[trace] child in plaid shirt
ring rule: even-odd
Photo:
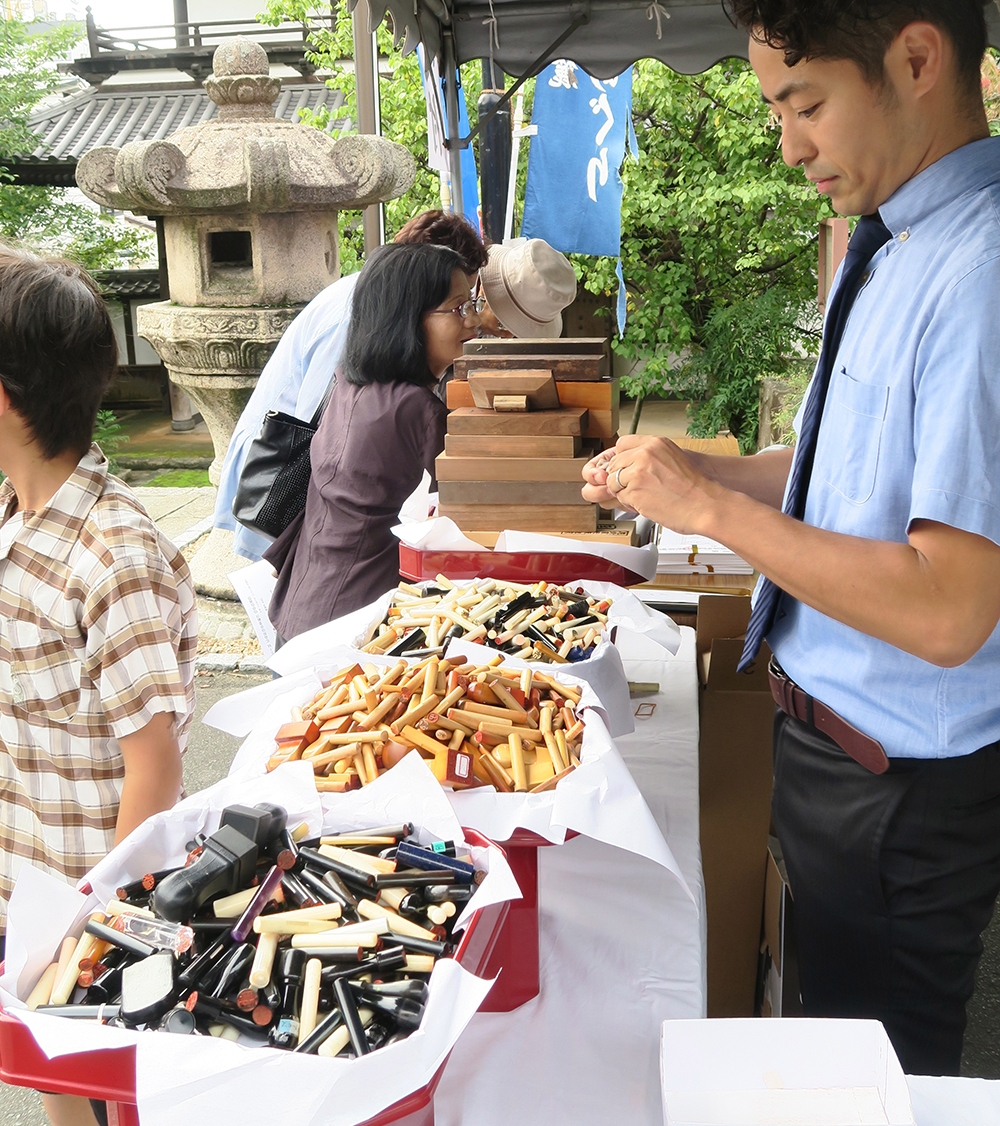
[[[181,791],[181,757],[194,706],[193,674],[197,629],[193,584],[184,558],[159,532],[128,487],[109,474],[106,460],[91,438],[98,408],[118,363],[111,318],[94,283],[82,269],[65,261],[41,259],[0,245],[0,467],[6,479],[0,489],[0,929],[5,928],[6,905],[21,866],[27,862],[74,882],[149,815],[174,805]],[[93,1126],[94,1116],[88,1100],[44,1094],[45,1107],[56,1126]]]

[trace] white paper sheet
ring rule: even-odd
[[[446,517],[437,518],[394,526],[391,531],[404,544],[415,549],[430,550],[454,550],[479,552],[487,550],[479,543],[466,537],[452,520]]]
[[[232,584],[246,612],[260,645],[265,660],[274,655],[276,641],[276,632],[268,617],[268,608],[277,580],[274,568],[264,559],[233,572],[227,576]]]
[[[420,523],[426,521],[430,510],[431,487],[431,478],[429,472],[424,468],[421,480],[413,492],[402,504],[398,517],[401,524]]]
[[[282,677],[288,676],[326,660],[326,654],[341,646],[360,648],[370,640],[376,627],[384,618],[391,603],[393,592],[389,590],[374,602],[351,613],[292,638],[268,661],[268,666]]]
[[[656,575],[658,552],[655,542],[639,548],[622,544],[588,541],[514,530],[503,531],[495,546],[495,551],[585,554],[608,560],[642,576],[644,581],[649,581]]]
[[[294,1122],[309,1126],[354,1126],[428,1083],[493,984],[473,976],[452,960],[441,960],[430,977],[430,997],[420,1028],[404,1041],[359,1060],[328,1060],[201,1037],[191,1038],[125,1030],[27,1012],[9,989],[3,994],[4,1007],[24,1020],[47,1057],[135,1044],[137,1099],[142,1126],[214,1126],[224,1120]],[[25,996],[67,932],[79,933],[86,915],[122,884],[145,872],[184,862],[186,842],[197,832],[213,832],[225,805],[272,801],[288,809],[290,825],[306,821],[311,832],[360,828],[392,821],[419,821],[413,811],[425,812],[433,826],[418,823],[421,840],[436,838],[442,829],[451,840],[465,841],[459,824],[431,772],[413,755],[414,762],[353,795],[333,795],[321,810],[308,763],[286,764],[265,778],[227,779],[145,822],[85,878],[95,892],[87,898],[53,877],[26,866],[12,896],[8,916],[9,963],[1,984]],[[473,847],[472,856],[489,871],[461,918],[484,906],[521,895],[500,849]]]

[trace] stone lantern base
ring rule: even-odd
[[[229,308],[181,306],[168,301],[144,305],[138,309],[137,328],[140,335],[147,339],[162,359],[172,382],[184,389],[203,417],[213,440],[215,457],[209,472],[211,483],[218,486],[222,463],[236,424],[251,394],[260,373],[284,332],[302,306],[275,308]]]
[[[157,302],[138,308],[137,330],[161,356],[171,381],[185,391],[203,417],[211,435],[215,454],[209,473],[211,484],[219,486],[222,464],[234,430],[262,370],[281,337],[302,306],[275,308],[231,308],[182,306],[169,302]],[[205,546],[192,558],[191,569],[197,591],[205,596],[235,600],[237,596],[226,575],[248,563],[232,551],[232,534],[215,528]]]

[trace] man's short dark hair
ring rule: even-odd
[[[118,353],[110,315],[95,282],[82,267],[62,259],[41,257],[0,244],[0,382],[47,461],[69,450],[81,458],[90,447],[97,411],[117,368]]]
[[[955,47],[958,79],[968,95],[981,92],[981,65],[988,43],[984,0],[723,0],[735,20],[768,45],[784,51],[786,63],[792,67],[805,58],[847,59],[856,63],[870,84],[880,86],[885,82],[884,61],[887,50],[900,31],[911,22],[927,21],[948,35]]]
[[[466,263],[455,250],[434,244],[391,244],[376,249],[369,256],[354,288],[351,314],[342,365],[345,380],[354,384],[405,382],[428,386],[434,379],[427,362],[423,315],[443,302],[449,294],[455,269],[466,271]]]
[[[395,236],[394,243],[429,244],[448,247],[460,255],[466,264],[466,272],[473,275],[486,266],[488,259],[486,247],[477,232],[465,218],[455,213],[438,210],[429,210],[417,215],[406,223]]]

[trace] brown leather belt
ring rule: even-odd
[[[888,770],[889,760],[881,744],[876,740],[866,735],[826,705],[810,696],[787,676],[772,657],[768,669],[771,692],[777,707],[788,715],[813,727],[831,739],[849,756],[872,773],[881,774]]]

